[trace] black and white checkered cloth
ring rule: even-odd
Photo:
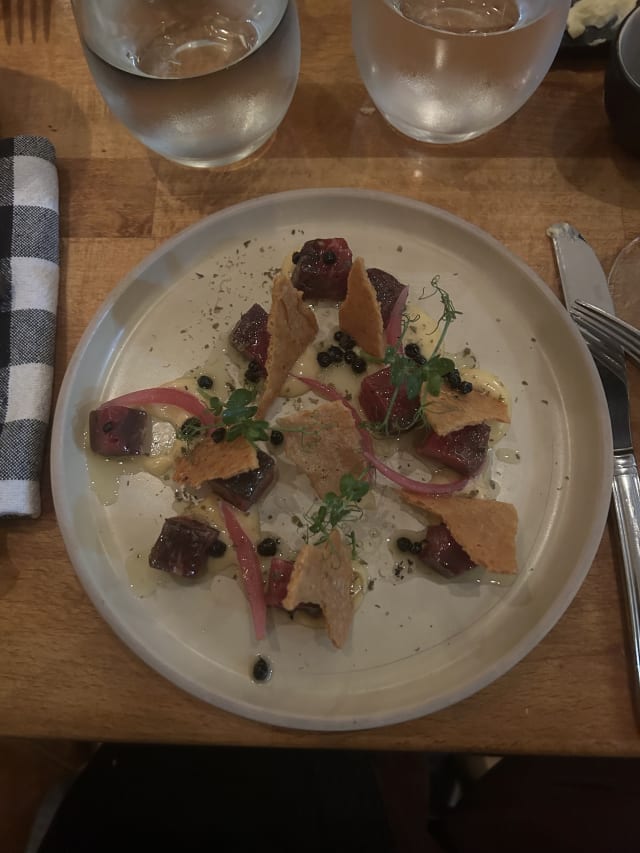
[[[53,374],[59,266],[58,180],[55,162],[55,150],[47,138],[19,136],[0,141],[0,516],[13,515],[37,517],[40,513],[40,481],[45,438],[49,420]]]

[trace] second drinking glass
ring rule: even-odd
[[[353,45],[361,77],[373,101],[387,121],[403,133],[417,140],[436,143],[460,142],[483,134],[504,121],[520,108],[536,89],[551,66],[566,26],[570,0],[352,0]]]
[[[300,61],[300,34],[295,0],[94,0],[71,0],[84,52],[96,85],[113,113],[144,145],[167,158],[188,166],[209,167],[232,163],[249,155],[267,141],[285,116],[296,87]]]

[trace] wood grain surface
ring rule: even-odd
[[[619,249],[640,231],[640,166],[613,143],[603,106],[603,58],[559,58],[536,94],[514,118],[481,139],[457,146],[432,147],[416,143],[391,130],[375,110],[358,76],[350,42],[349,4],[344,0],[299,0],[303,40],[301,73],[293,104],[272,142],[260,156],[233,168],[194,172],[151,155],[113,119],[94,87],[81,51],[69,2],[43,0],[20,36],[14,4],[5,2],[0,16],[0,137],[24,133],[47,135],[57,147],[60,182],[62,260],[55,391],[79,338],[98,306],[125,273],[166,238],[208,214],[245,199],[292,188],[339,186],[388,190],[444,208],[486,230],[523,259],[558,293],[557,273],[545,229],[553,222],[567,218],[584,233],[608,269]],[[4,519],[0,524],[0,734],[11,736],[194,742],[225,744],[577,754],[640,755],[640,740],[631,707],[620,605],[610,531],[606,531],[594,565],[576,599],[551,633],[514,669],[478,694],[440,713],[389,728],[351,733],[305,733],[283,730],[234,717],[194,699],[149,669],[117,639],[86,597],[69,562],[54,515],[47,473],[43,479],[43,514],[39,520]],[[633,399],[638,404],[638,381],[633,369]]]

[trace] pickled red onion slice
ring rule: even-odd
[[[387,465],[372,453],[363,449],[363,456],[382,474],[390,480],[404,489],[418,494],[439,495],[449,494],[461,490],[468,482],[468,478],[464,478],[448,483],[426,483],[415,480],[399,473]]]
[[[193,394],[185,390],[168,387],[155,387],[136,391],[114,398],[101,404],[98,408],[114,405],[133,407],[156,404],[177,406],[190,414],[199,418],[203,424],[214,426],[217,421],[215,415]]]
[[[220,501],[220,506],[227,529],[237,556],[243,582],[244,590],[249,602],[256,639],[261,640],[266,636],[266,606],[263,581],[260,564],[255,547],[243,529],[230,506],[225,501]]]

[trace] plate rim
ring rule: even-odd
[[[584,366],[600,404],[595,415],[604,442],[601,475],[603,486],[595,501],[594,516],[602,519],[602,525],[594,525],[553,603],[516,644],[511,646],[478,674],[461,686],[433,699],[428,697],[400,710],[365,713],[354,719],[354,714],[317,715],[273,709],[245,699],[221,696],[171,667],[138,640],[136,633],[118,615],[102,596],[91,578],[76,567],[67,538],[73,531],[66,517],[64,491],[60,488],[62,464],[63,427],[78,367],[96,331],[120,296],[150,267],[182,242],[215,226],[216,221],[241,215],[245,212],[282,203],[337,200],[344,198],[367,200],[413,208],[468,233],[516,267],[546,299],[550,310],[564,314],[565,310],[549,286],[518,256],[485,230],[447,210],[413,198],[383,191],[344,187],[298,189],[267,194],[227,206],[200,219],[160,243],[112,288],[94,314],[79,340],[66,368],[56,401],[51,436],[50,474],[55,514],[69,560],[80,583],[99,614],[123,643],[152,669],[187,693],[214,706],[250,720],[286,728],[314,731],[351,731],[376,728],[419,718],[451,706],[488,686],[510,670],[541,642],[570,606],[588,573],[602,538],[610,502],[610,490],[605,485],[612,480],[613,458],[610,421],[603,390],[596,369],[580,334],[567,313],[565,326],[583,357]]]

